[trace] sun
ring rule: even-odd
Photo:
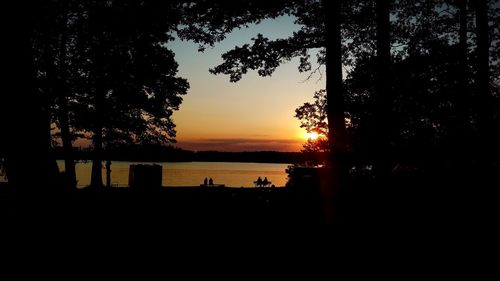
[[[308,140],[310,140],[314,141],[318,139],[319,138],[319,134],[316,132],[308,132],[305,134],[305,138]]]

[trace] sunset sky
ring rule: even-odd
[[[285,38],[298,28],[290,17],[282,17],[274,20],[267,20],[258,25],[235,31],[229,35],[227,39],[202,53],[198,52],[196,44],[177,40],[168,46],[176,53],[176,58],[179,64],[179,76],[187,78],[191,87],[182,104],[179,111],[174,114],[174,120],[177,126],[177,146],[186,149],[195,150],[250,151],[272,150],[279,151],[299,151],[305,139],[305,131],[299,127],[299,121],[293,117],[296,108],[312,98],[314,91],[324,88],[325,79],[318,81],[318,76],[304,82],[309,74],[298,72],[297,67],[299,63],[298,59],[282,65],[271,77],[259,77],[256,72],[250,72],[237,83],[231,83],[228,76],[209,74],[208,69],[222,63],[221,54],[237,46],[251,42],[251,38],[260,33],[270,38]]]

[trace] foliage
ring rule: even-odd
[[[189,85],[185,79],[176,77],[177,67],[173,52],[167,48],[168,42],[174,39],[171,35],[179,19],[172,4],[160,4],[153,1],[87,1],[48,1],[43,7],[43,16],[34,34],[33,43],[40,91],[50,102],[54,113],[62,110],[56,98],[65,98],[69,101],[68,109],[74,133],[81,132],[81,136],[89,135],[84,132],[95,132],[96,126],[104,128],[107,142],[149,142],[162,143],[174,141],[175,135],[175,125],[171,118],[173,111],[177,110],[182,100],[181,95],[186,94]],[[57,86],[63,82],[67,87],[63,93],[57,93]],[[54,116],[55,123],[60,128],[60,119]],[[65,56],[61,57],[63,51]]]
[[[300,127],[305,129],[308,133],[315,132],[320,136],[316,140],[308,139],[304,146],[304,152],[325,152],[329,151],[329,147],[327,139],[328,133],[326,98],[326,90],[321,90],[314,93],[314,102],[310,103],[308,102],[295,110],[295,117],[300,120],[301,124]]]
[[[392,75],[389,89],[393,94],[391,109],[394,115],[389,126],[392,155],[398,154],[402,157],[409,153],[417,156],[418,152],[450,149],[450,145],[459,133],[458,124],[462,122],[457,110],[463,108],[459,103],[461,87],[459,56],[459,8],[456,1],[439,0],[423,1],[394,0],[391,6],[391,35]],[[373,139],[377,137],[375,120],[376,98],[373,94],[376,81],[375,46],[375,7],[376,1],[349,1],[343,5],[342,26],[343,62],[349,72],[344,86],[347,90],[346,103],[346,113],[349,123],[349,133],[354,151],[370,158],[376,149]],[[211,69],[211,73],[228,75],[231,82],[239,81],[248,71],[255,70],[261,76],[271,76],[276,68],[296,57],[300,58],[299,71],[314,72],[310,58],[310,51],[318,50],[316,64],[324,64],[325,45],[323,16],[320,1],[291,1],[288,6],[287,14],[295,17],[297,23],[302,27],[290,37],[271,40],[259,34],[252,39],[252,43],[238,46],[222,55],[223,62]],[[491,83],[495,83],[498,72],[498,47],[500,35],[498,27],[500,4],[496,1],[489,1],[490,31],[491,42],[490,61]],[[317,107],[319,100],[315,92],[315,103],[307,103],[297,109],[296,117],[302,121],[300,126],[309,131],[318,129],[315,123],[324,124],[325,118]],[[463,112],[469,118],[468,129],[474,131],[478,112],[473,101],[476,89],[472,87]],[[467,83],[475,86],[475,48],[470,46],[467,50]],[[474,24],[474,3],[469,1],[468,14],[468,44],[473,45],[475,39]],[[309,141],[305,147],[313,147]]]

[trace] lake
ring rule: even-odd
[[[285,186],[287,179],[287,174],[285,171],[289,164],[257,163],[210,162],[164,162],[162,163],[153,163],[163,166],[163,186],[199,186],[206,177],[214,179],[214,184],[224,184],[229,187],[254,187],[253,182],[260,176],[263,180],[265,176],[277,187]],[[132,164],[154,164],[152,163],[113,161],[111,168],[111,181],[113,186],[128,186],[129,166]],[[91,166],[91,161],[84,163],[77,163],[76,168],[78,187],[88,186],[90,184]],[[60,160],[57,162],[61,170],[64,170],[64,161]],[[102,170],[104,184],[106,169]]]

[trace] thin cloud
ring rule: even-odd
[[[296,151],[300,150],[302,142],[292,139],[258,139],[236,138],[227,138],[223,139],[204,139],[185,141],[179,140],[176,146],[190,150],[206,150],[229,151],[237,152],[246,151]]]

